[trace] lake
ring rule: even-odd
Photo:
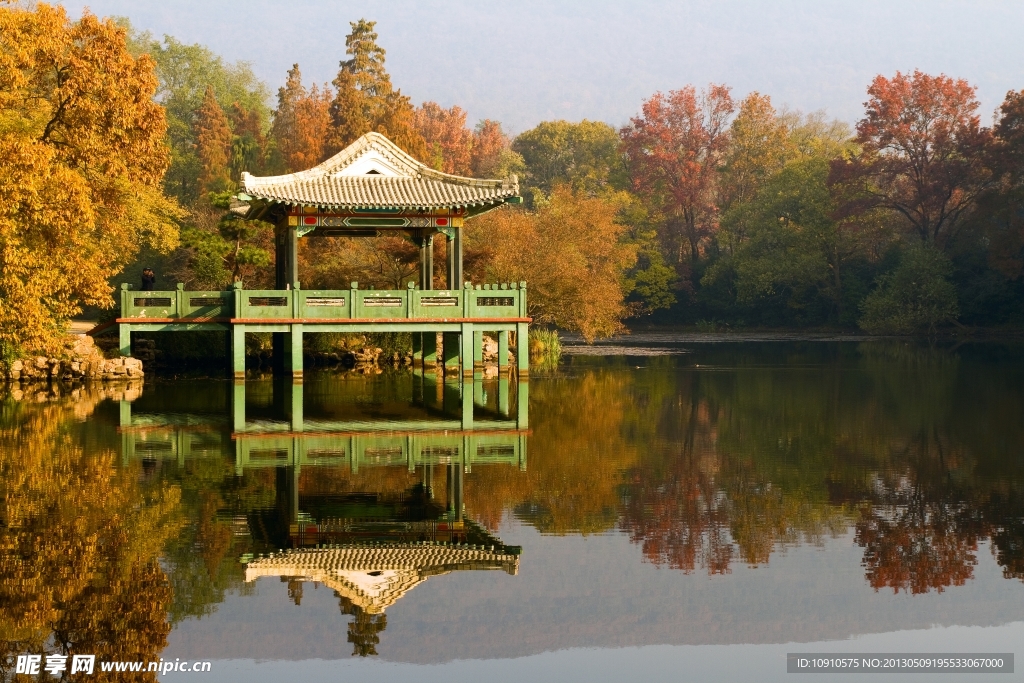
[[[1024,637],[1024,344],[830,340],[709,341],[639,334],[591,347],[571,343],[559,366],[535,369],[528,382],[482,377],[468,383],[410,372],[312,371],[301,385],[253,376],[244,386],[228,380],[147,378],[145,383],[47,392],[8,389],[0,408],[0,647],[0,680],[13,680],[18,655],[96,655],[96,680],[152,680],[155,673],[101,673],[100,662],[211,662],[203,681],[586,681],[787,680],[787,653],[1012,653]],[[970,680],[963,674],[931,674],[929,680]],[[802,674],[796,680],[836,680],[836,675]],[[843,674],[839,680],[881,680],[873,675]],[[159,680],[191,678],[170,669]]]

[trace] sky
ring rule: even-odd
[[[71,0],[62,3],[75,18],[87,5],[94,14],[127,16],[137,28],[208,46],[229,61],[247,60],[275,94],[292,64],[299,63],[306,84],[330,82],[337,72],[350,22],[363,18],[377,21],[378,43],[387,50],[387,66],[394,84],[417,103],[430,100],[467,109],[471,123],[486,118],[502,121],[507,132],[519,133],[549,119],[600,120],[624,126],[652,93],[714,82],[728,84],[738,98],[754,90],[770,95],[776,107],[826,113],[852,123],[860,118],[868,84],[875,75],[918,70],[966,79],[978,88],[983,123],[987,124],[1008,90],[1024,88],[1024,2],[987,0],[673,0],[520,0],[513,2],[450,0],[293,0],[286,2],[267,0]]]

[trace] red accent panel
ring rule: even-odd
[[[446,218],[437,218],[436,221],[436,225],[440,226],[444,226],[448,225],[448,219]]]
[[[313,216],[307,216],[303,218],[303,223],[306,225],[317,225],[317,217]]]

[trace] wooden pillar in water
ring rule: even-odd
[[[508,366],[509,338],[509,331],[505,330],[498,332],[498,347],[497,351],[498,355],[498,360],[499,376]]]
[[[483,331],[479,330],[473,331],[472,358],[472,369],[482,369],[484,364],[483,359]],[[468,357],[466,360],[467,364],[469,363]]]

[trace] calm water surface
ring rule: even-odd
[[[167,673],[160,680],[473,681],[786,680],[786,652],[1024,652],[1024,395],[1024,346],[980,343],[954,347],[881,342],[673,343],[665,338],[639,337],[567,357],[558,369],[535,373],[527,384],[490,379],[459,385],[409,373],[312,375],[298,386],[272,381],[152,380],[124,391],[84,389],[61,397],[10,393],[0,405],[0,648],[0,680],[17,680],[11,658],[22,653],[94,653],[99,660],[211,660],[208,674]],[[81,680],[146,680],[146,674],[98,674]]]

